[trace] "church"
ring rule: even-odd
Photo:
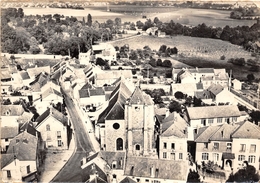
[[[100,115],[97,124],[99,127],[99,135],[101,144],[101,148],[105,151],[115,152],[122,151],[126,153],[131,156],[143,156],[148,157],[156,154],[155,140],[154,129],[155,122],[154,115],[154,104],[150,96],[145,94],[137,85],[132,92],[126,85],[122,80],[111,94],[108,106]]]

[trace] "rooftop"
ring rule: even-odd
[[[151,168],[153,168],[155,178],[173,180],[177,180],[186,181],[187,177],[186,178],[188,169],[186,161],[173,161],[158,159],[153,159],[142,157],[128,157],[126,163],[125,172],[123,173],[127,176],[142,177],[152,177],[151,174]]]
[[[1,126],[1,139],[14,138],[18,133],[18,123],[17,126]]]
[[[21,116],[25,111],[22,105],[1,105],[1,116]]]
[[[196,119],[214,118],[221,117],[225,117],[240,116],[241,114],[237,106],[235,105],[225,105],[223,106],[211,106],[193,107],[187,107],[187,111],[188,115],[191,120]]]

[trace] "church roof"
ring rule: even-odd
[[[100,123],[104,123],[106,121],[104,120],[109,120],[124,119],[124,106],[126,102],[126,100],[130,97],[131,93],[131,92],[125,84],[121,81],[117,86],[113,92],[111,93],[108,106],[99,116],[98,122]]]
[[[130,98],[129,104],[133,104],[148,105],[152,105],[153,103],[153,102],[150,96],[141,91],[141,89],[137,86],[134,91],[131,97]]]
[[[119,182],[120,183],[137,183],[137,182],[129,177],[125,177],[124,179]]]

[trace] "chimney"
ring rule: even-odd
[[[169,116],[170,112],[169,113],[169,109],[166,109],[165,118]]]

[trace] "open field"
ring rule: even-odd
[[[143,21],[147,21],[141,17],[144,15],[152,20],[157,17],[164,22],[168,22],[173,19],[175,23],[176,22],[188,25],[195,26],[204,22],[207,26],[223,27],[227,25],[231,26],[246,25],[251,26],[257,21],[251,20],[235,20],[229,18],[230,11],[224,10],[197,9],[182,8],[168,7],[158,7],[138,6],[134,6],[112,5],[108,7],[112,10],[109,13],[106,6],[91,6],[82,10],[69,9],[53,8],[33,8],[23,7],[25,15],[34,15],[53,14],[57,13],[66,16],[75,16],[80,20],[84,17],[86,18],[88,14],[91,14],[94,21],[104,22],[109,19],[113,20],[117,17],[121,18],[123,22],[135,22],[139,20]]]
[[[143,36],[136,37],[132,39],[112,41],[114,42],[110,43],[114,46],[118,46],[120,47],[128,43],[130,49],[142,49],[145,45],[149,46],[153,50],[158,51],[161,45],[165,45],[171,47],[177,47],[178,51],[178,54],[187,57],[199,57],[220,62],[226,62],[230,58],[238,58],[242,57],[246,59],[252,58],[250,53],[244,50],[243,48],[221,40],[205,38],[190,37],[184,36],[176,36],[169,38],[160,38],[151,36],[147,36],[143,35]],[[226,60],[220,60],[220,57],[225,54]]]
[[[234,77],[240,79],[246,79],[247,74],[252,72],[249,71],[250,66],[240,66],[229,63],[226,61],[230,58],[239,58],[241,57],[246,59],[252,58],[249,52],[243,50],[243,48],[236,45],[232,45],[231,43],[215,39],[201,38],[181,36],[177,36],[170,38],[161,38],[150,36],[140,36],[132,39],[122,40],[115,41],[111,44],[115,46],[122,46],[128,44],[131,49],[141,49],[147,45],[153,50],[159,50],[160,46],[164,44],[170,47],[177,47],[178,51],[178,56],[173,56],[172,59],[179,61],[187,65],[194,67],[205,67],[222,68],[226,68],[228,72],[232,70]],[[253,73],[258,79],[260,77],[260,73]],[[221,55],[225,55],[226,59],[224,60],[220,60]],[[178,64],[177,68],[178,67],[185,67],[185,65]],[[172,67],[175,67],[174,63]]]

